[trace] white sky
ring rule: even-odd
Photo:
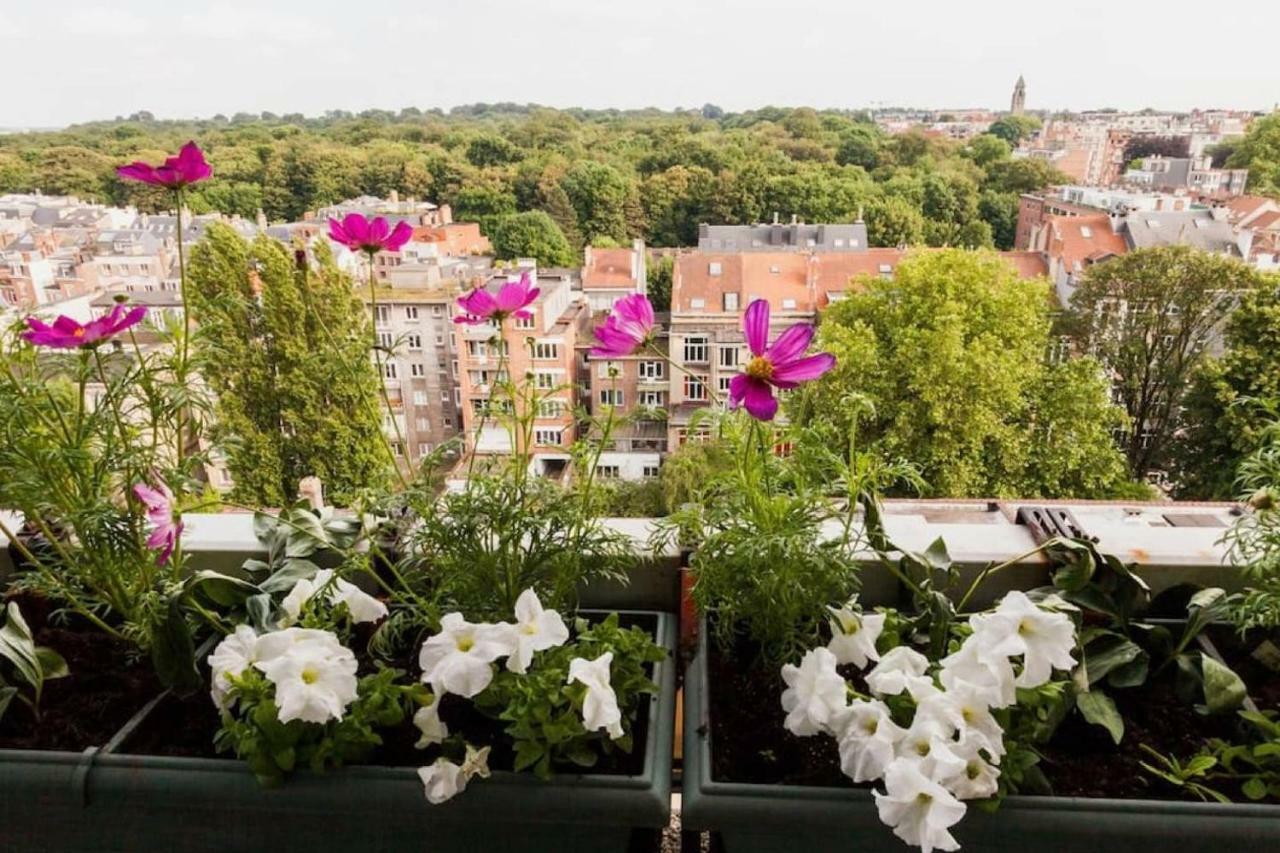
[[[710,101],[733,111],[766,105],[853,108],[882,105],[1006,108],[1015,77],[1026,75],[1029,108],[1272,108],[1280,99],[1280,56],[1275,49],[1278,0],[1123,2],[1117,0],[921,2],[910,0],[498,0],[186,0],[57,1],[0,0],[1,127],[55,126],[148,110],[163,118],[269,111],[317,114],[329,109],[447,107],[480,101],[536,102],[558,107],[696,107]]]

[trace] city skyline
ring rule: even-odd
[[[1007,109],[1012,84],[1020,73],[1027,79],[1027,110],[1143,109],[1186,111],[1196,108],[1271,110],[1280,99],[1280,74],[1269,63],[1264,29],[1249,25],[1266,6],[1251,1],[1215,11],[1214,27],[1234,35],[1230,62],[1198,52],[1182,27],[1181,2],[1160,16],[1091,1],[1075,7],[1070,21],[1051,10],[998,0],[981,14],[953,6],[909,16],[894,9],[836,7],[811,0],[798,0],[785,10],[791,25],[779,27],[777,7],[757,1],[694,4],[657,0],[642,9],[554,0],[531,7],[491,0],[431,11],[392,0],[376,16],[352,17],[349,8],[332,0],[308,3],[237,3],[174,14],[156,0],[128,0],[111,7],[93,2],[0,11],[0,44],[13,66],[34,69],[30,98],[11,100],[0,113],[0,128],[48,128],[147,111],[164,120],[268,112],[318,115],[330,110],[441,108],[480,102],[536,103],[555,108],[695,108],[711,102],[733,113],[768,105],[830,108]],[[494,38],[494,21],[502,21],[503,38]]]

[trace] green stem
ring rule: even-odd
[[[184,210],[184,189],[179,185],[175,190],[177,203],[177,246],[180,276],[180,297],[183,308],[183,323],[181,344],[175,379],[178,387],[186,388],[189,359],[190,320],[190,309],[187,297],[185,266],[183,208]],[[175,439],[177,468],[182,471],[185,452],[185,442],[186,424],[185,405],[178,407]]]
[[[999,564],[993,564],[986,567],[974,580],[956,606],[956,612],[961,611],[978,588],[990,575],[1014,565],[1044,550],[1053,540],[1049,540],[1035,548]]]
[[[398,420],[392,408],[380,353],[380,342],[378,336],[378,308],[374,268],[374,259],[376,252],[366,251],[369,265],[368,281],[372,316],[372,343],[381,396],[387,415],[391,419],[397,442],[401,449],[402,454],[407,455],[408,451]],[[400,457],[397,457],[392,447],[388,445],[392,462],[402,486],[407,489],[409,485],[400,464]]]

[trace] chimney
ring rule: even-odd
[[[791,217],[790,225],[794,226],[798,224],[798,215],[793,213]]]
[[[263,210],[259,208],[256,213],[256,220],[258,228],[265,230],[268,226],[268,221]]]
[[[389,193],[389,202],[393,204],[398,204],[399,200],[398,191],[392,188]]]
[[[448,225],[453,223],[451,206],[447,204],[439,205],[439,225]]]
[[[774,211],[772,217],[772,225],[779,225],[779,213],[776,211]]]

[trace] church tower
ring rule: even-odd
[[[1024,112],[1026,95],[1026,89],[1025,82],[1021,74],[1017,81],[1013,92],[1010,111],[1014,115],[1020,115]]]

